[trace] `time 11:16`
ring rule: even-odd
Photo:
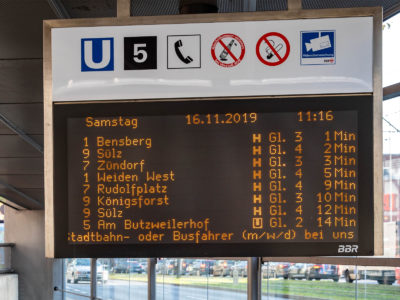
[[[334,118],[333,112],[330,110],[326,111],[300,111],[297,113],[298,121],[301,122],[308,122],[327,121],[332,121]]]

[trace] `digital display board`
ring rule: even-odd
[[[181,256],[252,256],[349,255],[349,248],[352,255],[373,255],[373,233],[372,108],[372,96],[352,96],[320,97],[151,102],[128,102],[85,104],[60,104],[54,106],[55,186],[54,205],[56,257]]]

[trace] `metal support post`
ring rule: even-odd
[[[261,257],[250,257],[248,260],[248,300],[261,300]]]
[[[97,264],[97,260],[96,258],[92,258],[91,261],[91,267],[90,265],[91,272],[90,291],[90,296],[92,300],[96,300],[97,298],[97,270],[96,266]]]
[[[130,17],[131,13],[131,1],[129,0],[117,0],[117,17]]]
[[[156,298],[156,267],[157,259],[155,258],[149,258],[148,261],[148,300],[155,300]]]
[[[53,287],[54,285],[53,291],[53,295],[52,300],[64,300],[64,293],[62,292],[54,293],[60,289],[57,287],[61,287],[60,290],[63,290],[62,291],[66,289],[64,278],[65,270],[64,266],[65,267],[63,259],[51,259],[51,261],[53,269],[53,277],[52,275],[53,281]]]
[[[288,0],[288,10],[301,10],[302,8],[302,0]]]

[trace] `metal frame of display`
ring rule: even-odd
[[[381,46],[382,42],[382,8],[352,8],[348,9],[306,10],[293,10],[278,12],[261,12],[226,14],[185,15],[173,16],[104,18],[105,19],[54,20],[44,21],[44,127],[45,157],[45,168],[46,246],[46,257],[54,257],[54,222],[53,199],[54,193],[53,186],[54,182],[53,163],[54,148],[53,143],[53,105],[63,105],[63,101],[56,104],[52,102],[52,86],[51,33],[51,28],[84,27],[109,26],[143,25],[170,24],[201,23],[255,21],[331,18],[360,17],[373,16],[373,22],[373,117],[373,135],[374,141],[373,150],[374,188],[374,243],[375,255],[381,255],[383,250],[382,205],[382,175],[380,171],[382,167],[382,125],[380,117],[382,113],[382,64],[381,60],[382,54]],[[154,99],[154,101],[169,101],[160,99]],[[235,97],[227,97],[223,99],[235,99]],[[178,99],[182,101],[191,99]],[[314,97],[319,95],[308,95]],[[342,96],[342,94],[335,95]]]

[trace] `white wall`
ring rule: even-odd
[[[18,300],[18,275],[16,274],[0,274],[0,300]]]
[[[18,288],[19,300],[42,300],[53,299],[53,260],[45,258],[44,229],[44,210],[28,210],[18,211],[7,207],[5,211],[5,242],[14,243],[16,244],[12,251],[11,266],[19,276],[19,286]]]

